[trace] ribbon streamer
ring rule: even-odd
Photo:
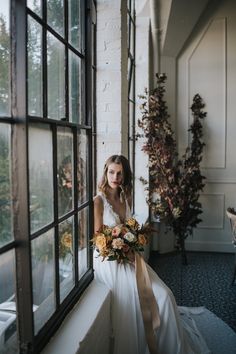
[[[150,354],[158,354],[157,341],[156,335],[155,331],[160,327],[160,321],[159,308],[152,289],[151,283],[147,269],[146,264],[142,256],[137,252],[135,252],[135,266],[137,287],[144,326],[146,338]]]

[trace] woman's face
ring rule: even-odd
[[[107,178],[109,187],[113,189],[115,189],[119,187],[123,182],[123,169],[122,164],[112,163],[108,166],[107,174]]]

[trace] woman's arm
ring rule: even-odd
[[[104,210],[102,198],[98,195],[94,197],[94,232],[96,232],[100,229],[103,224],[103,208]]]

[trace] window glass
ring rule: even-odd
[[[55,119],[61,119],[65,118],[65,49],[63,44],[57,39],[52,35],[49,32],[47,37],[48,41],[47,58],[48,82],[48,117]]]
[[[68,21],[69,31],[68,29],[69,37],[69,41],[72,45],[74,47],[78,50],[80,50],[81,46],[80,40],[81,42],[80,31],[81,26],[80,19],[81,21],[80,14],[80,1],[78,0],[68,0],[68,13],[69,11]]]
[[[77,146],[78,150],[78,159],[77,172],[78,194],[78,201],[79,205],[83,203],[88,200],[88,147],[88,139],[85,130],[81,130],[78,134],[78,142]]]
[[[28,16],[28,40],[27,44],[28,54],[28,114],[35,116],[42,116],[42,101],[43,97],[42,92],[42,29],[41,25],[37,22],[30,16]]]
[[[0,123],[0,247],[7,243],[13,239],[12,230],[11,200],[11,189],[10,166],[10,158],[11,154],[10,145],[10,135],[11,127],[8,125]]]
[[[78,257],[79,279],[85,274],[85,273],[88,269],[88,218],[88,208],[85,208],[80,211],[78,215],[78,235],[79,239],[78,252],[79,252]]]
[[[15,290],[15,261],[14,252],[13,250],[0,255],[0,312],[0,353],[5,353],[12,354],[17,352],[17,318]]]
[[[74,194],[73,193],[74,185],[73,174],[74,176],[73,161],[73,135],[71,129],[67,128],[59,127],[57,131],[57,151],[58,157],[57,155],[58,171],[58,204],[59,216],[64,215],[72,209],[74,204],[73,199]]]
[[[81,123],[81,113],[80,109],[81,105],[80,101],[81,99],[81,93],[80,95],[81,87],[80,81],[81,75],[80,76],[81,66],[81,59],[71,51],[69,51],[69,103],[70,121],[77,123]]]
[[[55,277],[54,236],[54,232],[51,228],[47,233],[42,234],[42,235],[31,241],[32,271],[33,292],[34,316],[34,329],[35,335],[51,316],[55,310]]]
[[[30,214],[31,234],[42,227],[53,221],[53,172],[52,165],[53,167],[52,154],[52,134],[48,125],[44,126],[30,126],[29,131],[29,171],[30,193]]]
[[[73,253],[74,255],[74,223],[72,217],[59,224],[59,263],[60,285],[60,300],[63,301],[64,299],[72,289],[75,283],[74,276]]]
[[[47,21],[50,26],[57,32],[62,36],[64,36],[64,0],[47,0]]]
[[[41,17],[42,16],[41,5],[41,0],[27,0],[27,4],[28,8],[29,8],[35,13],[39,16]]]
[[[10,116],[10,81],[11,83],[10,76],[10,44],[9,21],[9,0],[1,1],[0,8],[0,115],[6,116]]]

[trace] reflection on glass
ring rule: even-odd
[[[55,290],[54,286],[55,282],[55,274],[54,239],[54,230],[53,229],[31,241],[32,272],[33,292],[34,314],[34,326],[35,334],[37,334],[40,329],[46,322],[50,318],[52,314],[55,310]]]
[[[80,50],[81,43],[80,42],[80,29],[81,25],[80,20],[80,1],[78,0],[69,0],[68,3],[68,10],[69,14],[68,18],[68,22],[69,30],[68,28],[69,37],[69,41],[76,49]]]
[[[10,161],[10,153],[11,155],[10,146],[10,134],[11,126],[4,124],[0,124],[0,247],[7,243],[13,239],[12,230],[11,200],[11,194]]]
[[[52,35],[48,33],[48,41],[47,58],[48,80],[48,117],[55,119],[61,119],[65,117],[65,49],[63,44]]]
[[[27,0],[27,7],[29,8],[35,13],[39,16],[41,17],[42,16],[41,5],[41,0]]]
[[[47,20],[49,25],[57,32],[62,36],[64,35],[64,0],[47,0]]]
[[[53,173],[52,168],[53,164],[52,157],[52,134],[48,126],[31,126],[29,129],[29,170],[30,192],[30,207],[31,229],[31,234],[49,223],[53,221]]]
[[[79,279],[83,276],[88,269],[88,207],[85,207],[87,208],[81,210],[78,215],[78,241],[79,239],[78,250],[79,253],[78,256]]]
[[[10,354],[17,353],[17,317],[15,291],[15,262],[14,251],[9,251],[4,254],[0,255],[0,314],[0,353],[5,353]]]
[[[72,289],[75,283],[74,278],[73,254],[74,252],[74,226],[73,219],[72,217],[59,224],[59,264],[60,286],[60,301],[62,302],[64,299]]]
[[[12,354],[17,352],[17,336],[16,332],[17,328],[17,320],[15,289],[15,260],[14,251],[10,251],[0,255],[0,314],[0,353],[5,353]]]
[[[69,83],[70,81],[69,88],[69,105],[70,117],[70,121],[77,123],[81,123],[80,101],[81,97],[80,92],[81,88],[80,81],[81,83],[80,77],[81,79],[81,59],[76,55],[73,52],[69,51]]]
[[[0,8],[0,47],[1,51],[0,60],[0,115],[10,115],[10,81],[11,83],[10,76],[10,43],[9,20],[9,0],[5,0],[3,5],[3,1],[1,1]]]
[[[71,129],[67,128],[59,127],[57,131],[57,151],[58,173],[58,208],[59,216],[63,215],[70,211],[73,207],[73,188],[74,184],[73,177],[73,135]]]
[[[42,29],[41,25],[36,22],[31,16],[28,16],[28,40],[27,44],[28,52],[28,111],[29,115],[38,116],[42,116],[42,98],[43,100],[42,93]]]
[[[88,153],[88,139],[86,133],[86,131],[82,130],[78,133],[78,159],[77,172],[78,194],[78,201],[79,205],[88,200],[88,186],[87,182],[88,180],[87,175]]]

